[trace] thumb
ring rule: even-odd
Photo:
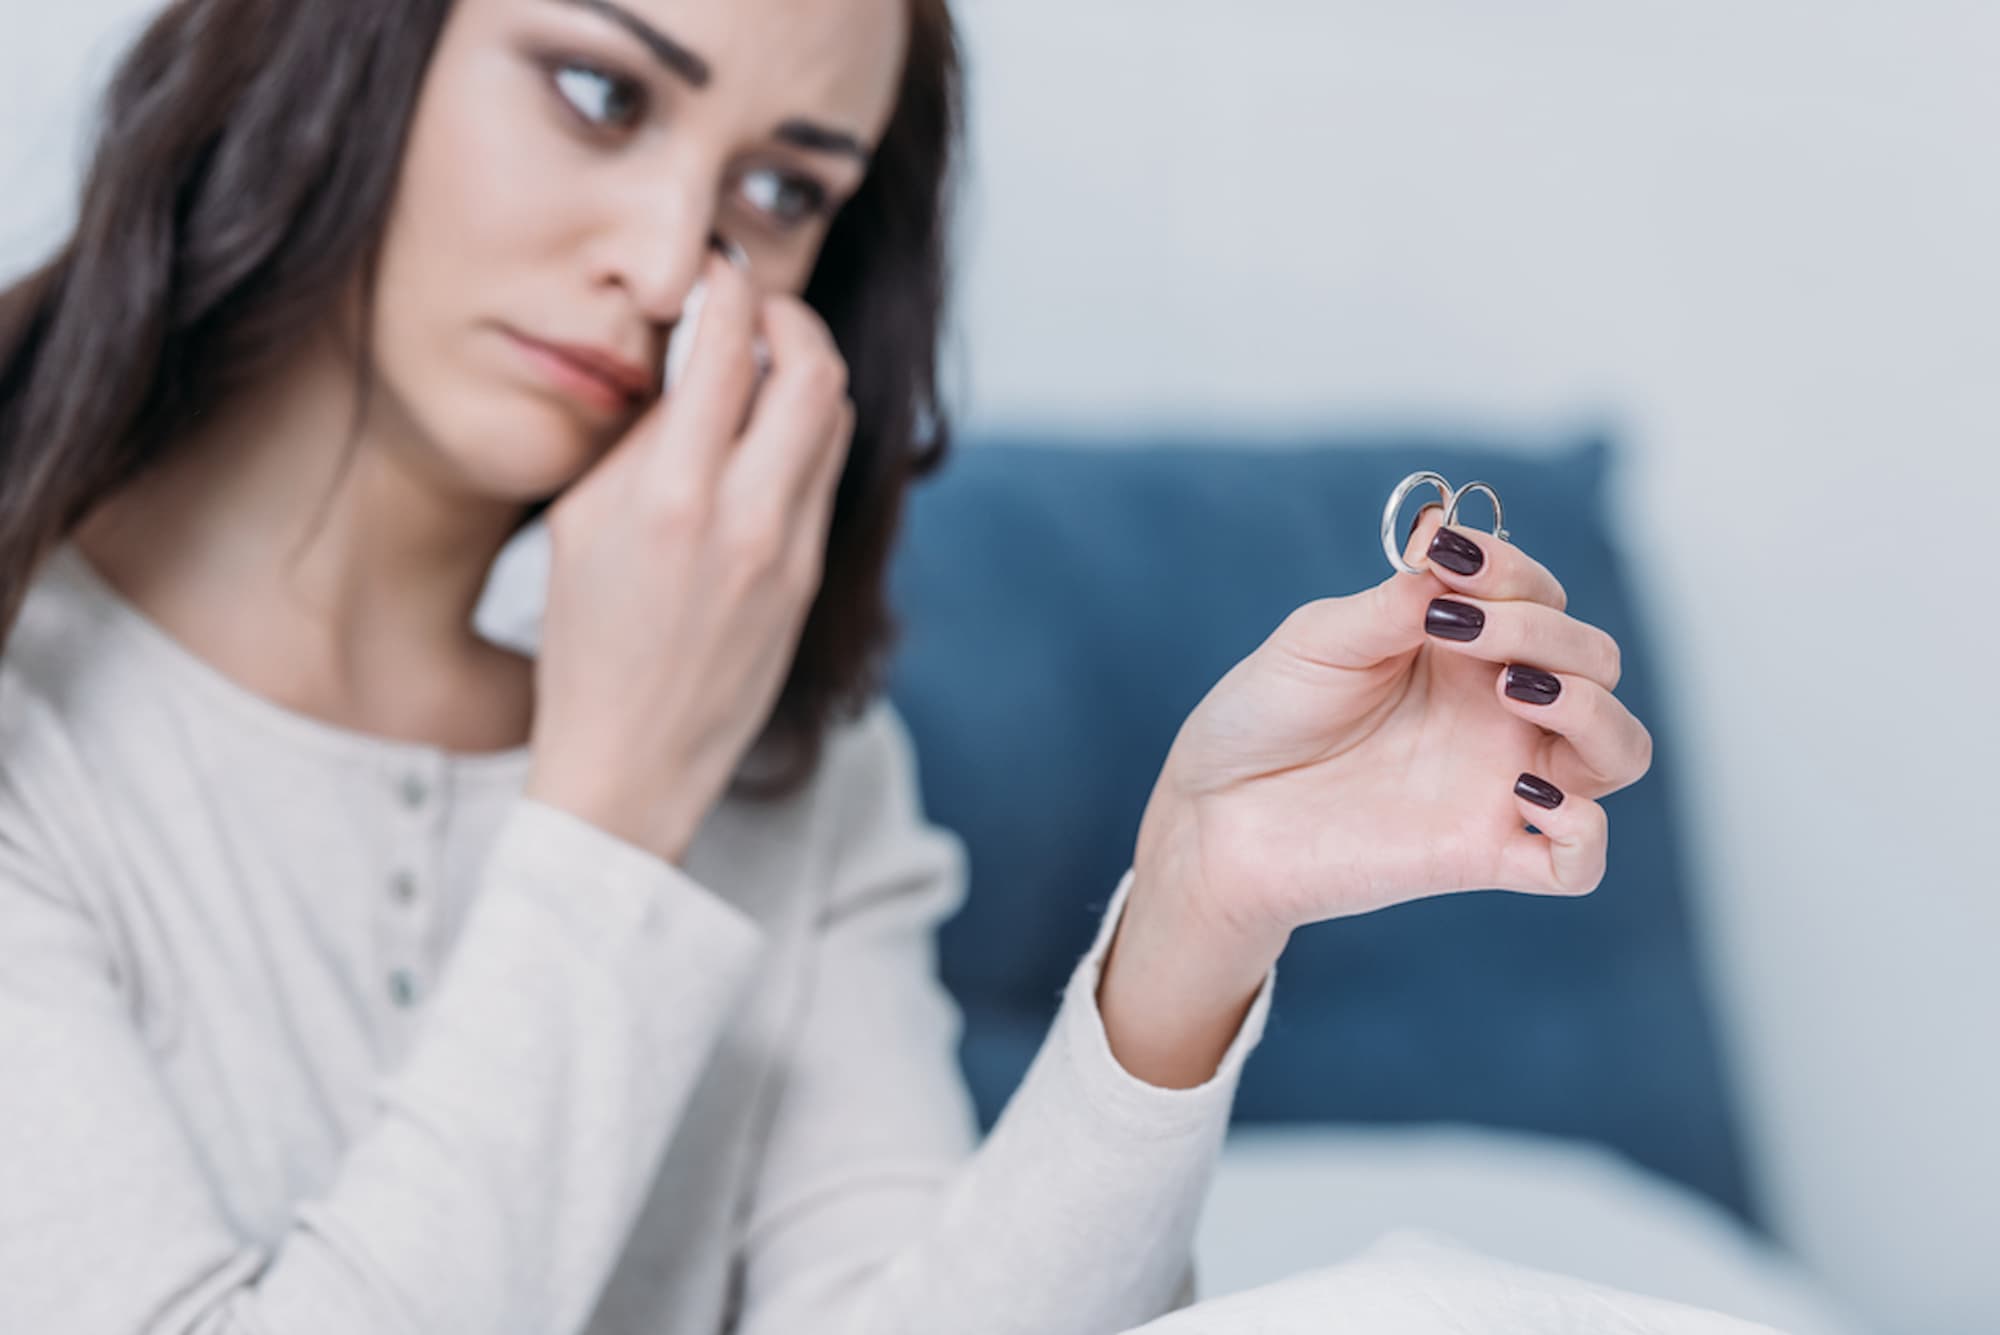
[[[619,469],[640,467],[633,459],[652,453],[664,432],[669,399],[663,392],[655,396],[624,428],[622,432],[596,461],[595,467]]]
[[[572,479],[551,507],[552,511],[596,510],[599,504],[595,497],[624,497],[635,494],[642,476],[645,458],[655,447],[664,430],[668,397],[657,393],[608,445],[599,447],[601,451],[578,476]]]
[[[1296,609],[1279,631],[1287,646],[1311,661],[1338,668],[1365,669],[1418,648],[1426,641],[1425,614],[1431,600],[1451,591],[1427,569],[1417,575],[1395,571],[1377,585],[1346,596],[1315,600]],[[1420,510],[1403,554],[1407,564],[1419,564],[1442,517],[1442,505],[1430,504]]]

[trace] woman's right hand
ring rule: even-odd
[[[546,511],[551,566],[536,669],[531,773],[524,791],[676,863],[763,727],[777,699],[820,582],[834,495],[855,425],[846,366],[826,326],[804,302],[789,294],[758,295],[745,271],[713,254],[705,269],[706,300],[684,377]],[[751,342],[761,332],[772,364],[760,390]]]

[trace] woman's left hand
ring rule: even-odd
[[[1612,636],[1564,614],[1566,594],[1554,576],[1519,547],[1473,528],[1451,527],[1484,558],[1474,574],[1456,574],[1431,556],[1425,574],[1395,573],[1373,589],[1303,605],[1209,692],[1179,730],[1141,823],[1131,906],[1181,936],[1199,932],[1210,949],[1235,949],[1240,965],[1266,968],[1295,927],[1447,892],[1488,888],[1576,896],[1595,889],[1605,869],[1607,828],[1599,797],[1634,783],[1651,765],[1650,733],[1613,695],[1621,655]],[[1446,638],[1427,629],[1427,611],[1439,597],[1477,610],[1484,623],[1472,638]],[[1510,664],[1552,673],[1561,690],[1551,704],[1529,703],[1506,694]],[[1419,564],[1441,524],[1441,506],[1422,511],[1405,558]],[[1558,788],[1560,804],[1547,810],[1516,793],[1524,773]]]

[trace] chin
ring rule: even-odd
[[[585,473],[617,439],[623,425],[594,426],[561,405],[532,394],[504,389],[484,395],[476,408],[450,415],[449,428],[437,434],[441,450],[470,491],[528,503],[561,491]]]

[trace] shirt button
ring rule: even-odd
[[[428,786],[421,775],[413,773],[404,776],[399,786],[399,794],[404,804],[412,809],[420,807],[424,802],[428,794]]]
[[[398,870],[393,875],[390,882],[390,890],[393,898],[400,904],[408,905],[416,899],[417,889],[415,875],[407,870]]]
[[[415,982],[407,970],[398,969],[389,974],[389,990],[391,998],[398,1006],[407,1007],[413,1002],[415,995]]]

